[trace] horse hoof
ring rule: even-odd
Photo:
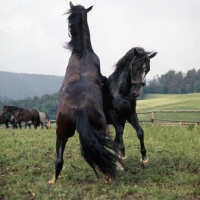
[[[105,183],[106,184],[108,185],[112,183],[112,181],[110,177],[106,175],[104,175]]]
[[[127,162],[128,161],[127,156],[121,157],[120,155],[119,158],[119,162],[123,165],[125,165]]]
[[[48,184],[52,184],[51,185],[55,183],[56,181],[55,175],[52,179],[52,180],[49,181]]]
[[[52,180],[47,183],[51,185],[55,183],[56,182]]]
[[[121,163],[117,161],[116,163],[117,169],[118,170],[119,170],[124,172],[124,168],[122,167]]]
[[[105,184],[108,185],[112,184],[112,180],[110,178],[109,180],[105,180]]]
[[[142,158],[140,159],[141,165],[145,168],[147,168],[149,165],[149,159],[147,157],[144,161]]]

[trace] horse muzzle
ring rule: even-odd
[[[142,86],[140,85],[135,86],[137,85],[134,86],[134,84],[131,89],[131,94],[135,97],[137,97],[141,94],[142,90]]]

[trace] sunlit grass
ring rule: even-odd
[[[139,162],[140,156],[140,146],[135,132],[128,123],[125,128],[124,139],[128,158],[128,162],[125,167],[125,173],[118,172],[117,178],[115,184],[111,185],[104,185],[103,176],[97,179],[92,170],[80,155],[80,151],[79,140],[77,134],[68,141],[64,155],[64,166],[60,177],[54,186],[46,184],[52,177],[54,173],[55,151],[55,125],[51,131],[45,130],[17,130],[0,128],[0,135],[1,142],[0,149],[0,199],[89,199],[171,199],[200,199],[200,171],[199,167],[200,153],[200,128],[191,127],[165,127],[153,126],[146,124],[142,124],[145,134],[145,142],[148,156],[150,159],[150,165],[148,169],[142,169]]]
[[[200,97],[200,93],[193,93],[191,94],[166,94],[168,95],[162,94],[150,94],[146,95],[144,100],[138,100],[137,103],[137,112],[151,111],[166,110],[200,110],[200,105],[199,101]],[[156,113],[156,114],[155,118],[159,119],[180,120],[187,120],[200,121],[200,113]],[[139,119],[144,120],[144,119],[149,120],[151,119],[151,114],[147,114],[143,115],[144,114],[140,114],[138,115]]]

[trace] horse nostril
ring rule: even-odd
[[[137,97],[139,95],[135,92],[134,92],[131,94],[135,97]]]

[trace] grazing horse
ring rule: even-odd
[[[51,123],[49,118],[48,115],[43,112],[39,112],[39,115],[41,128],[42,130],[44,125],[46,128],[47,129],[51,129]],[[31,129],[32,121],[27,121],[29,122],[25,122],[25,130],[28,125],[29,129]]]
[[[46,128],[47,129],[51,129],[51,124],[49,116],[45,113],[43,112],[39,112],[40,122],[41,128],[42,130],[44,125]]]
[[[114,126],[116,133],[114,140],[114,145],[117,150],[116,154],[118,155],[122,163],[126,162],[127,157],[125,153],[125,148],[123,140],[123,133],[126,120],[131,124],[136,131],[140,142],[142,157],[140,161],[144,167],[148,164],[148,159],[146,156],[146,151],[144,143],[144,134],[143,130],[140,125],[138,119],[136,112],[136,98],[141,94],[142,88],[145,84],[145,78],[146,74],[150,71],[150,59],[154,57],[157,53],[146,52],[143,48],[136,47],[131,49],[117,62],[115,70],[109,77],[106,81],[106,77],[104,77],[104,82],[103,86],[104,90],[104,111],[106,116],[107,124],[111,124]]]
[[[10,122],[11,123],[13,128],[17,128],[17,125],[15,125],[15,117],[9,112],[6,113],[0,116],[0,124],[5,124],[7,129],[8,128],[9,128],[8,122],[9,123]]]
[[[37,110],[33,109],[25,109],[17,107],[11,106],[7,106],[5,105],[3,109],[0,113],[0,115],[8,112],[12,113],[15,117],[16,119],[15,126],[18,123],[20,127],[21,130],[21,121],[25,121],[26,122],[30,120],[31,120],[34,125],[34,128],[37,129],[37,125],[38,127],[40,122],[39,118],[39,114]]]
[[[111,183],[112,179],[114,179],[116,175],[116,164],[117,156],[109,150],[114,148],[113,147],[112,141],[106,138],[106,120],[103,109],[103,93],[100,68],[100,62],[98,57],[93,51],[90,39],[90,34],[87,19],[87,14],[92,8],[92,6],[87,9],[80,5],[75,6],[70,2],[71,9],[67,12],[68,16],[69,32],[70,32],[71,40],[66,47],[72,51],[60,91],[56,117],[56,132],[57,136],[56,141],[56,147],[57,157],[55,165],[55,174],[53,178],[49,183],[51,184],[55,183],[63,167],[63,154],[67,140],[75,134],[75,129],[79,133],[79,137],[82,155],[94,171],[98,176],[97,169],[104,173],[105,183]]]

